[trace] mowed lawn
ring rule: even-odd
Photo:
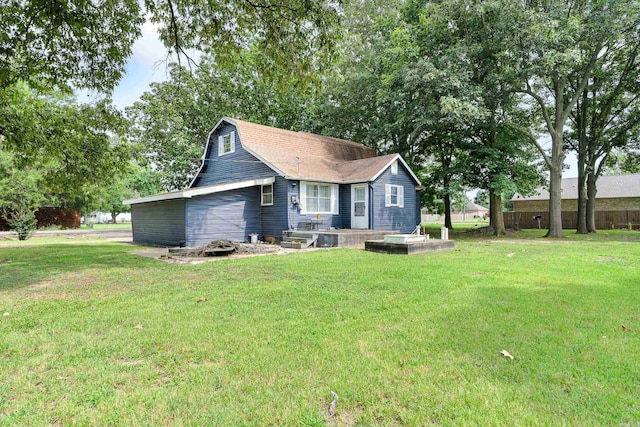
[[[195,265],[176,265],[128,254],[133,246],[94,240],[42,241],[21,247],[0,246],[0,425],[220,425],[229,426],[412,425],[638,425],[640,421],[640,232],[602,233],[557,241],[538,238],[545,231],[530,230],[505,239],[458,237],[455,250],[414,256],[394,256],[342,249],[219,261]],[[340,396],[336,416],[327,416],[332,389]],[[516,359],[504,358],[499,351],[506,350]]]

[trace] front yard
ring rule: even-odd
[[[342,249],[185,265],[170,264],[129,254],[131,245],[84,239],[0,248],[0,425],[298,425],[626,425],[640,422],[640,233],[618,232],[554,241],[538,238],[543,232],[533,229],[499,240],[482,236],[461,235],[453,251],[411,256],[392,256]],[[340,396],[336,416],[327,416],[332,389]],[[500,355],[506,349],[515,360]]]

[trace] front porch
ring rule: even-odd
[[[394,234],[398,234],[397,230],[335,229],[330,229],[326,230],[291,230],[283,231],[282,240],[282,246],[287,247],[294,247],[287,245],[287,242],[311,241],[317,247],[364,247],[365,241],[372,240],[383,240],[385,235]]]

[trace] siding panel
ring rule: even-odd
[[[237,129],[233,125],[225,124],[211,134],[208,149],[205,155],[205,164],[196,180],[194,182],[193,187],[205,186],[219,183],[230,182],[274,176],[277,173],[243,148]],[[225,135],[230,133],[235,131],[235,152],[218,156],[218,136]]]
[[[197,246],[207,244],[213,240],[222,239],[237,241],[248,241],[250,232],[261,234],[260,207],[260,186],[246,188],[198,197],[187,200],[186,204],[187,226],[187,246]]]
[[[372,228],[378,230],[398,230],[403,233],[410,233],[414,231],[416,227],[420,222],[420,218],[418,214],[420,201],[417,197],[418,193],[415,189],[416,184],[411,177],[403,165],[399,164],[397,175],[392,175],[389,168],[382,173],[375,182],[372,183],[370,190],[373,194],[373,213],[374,219]],[[404,187],[404,205],[402,208],[398,207],[385,207],[385,184],[400,185]]]
[[[289,181],[281,177],[276,176],[273,189],[274,192],[273,197],[274,202],[272,206],[261,206],[261,216],[262,232],[264,236],[274,237],[278,239],[282,238],[282,231],[289,229],[289,220],[288,216],[289,212],[293,207],[290,200],[290,194],[293,190]]]
[[[138,204],[132,205],[132,218],[133,242],[169,246],[176,246],[185,241],[185,204],[184,200],[169,200]]]

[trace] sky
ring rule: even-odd
[[[168,78],[167,59],[168,52],[158,37],[156,25],[146,21],[141,30],[142,34],[132,47],[132,53],[125,66],[125,73],[121,81],[112,94],[113,104],[122,110],[137,101],[143,93],[149,90],[151,83],[164,81]],[[78,91],[78,98],[93,101],[98,99],[100,95],[94,92]]]

